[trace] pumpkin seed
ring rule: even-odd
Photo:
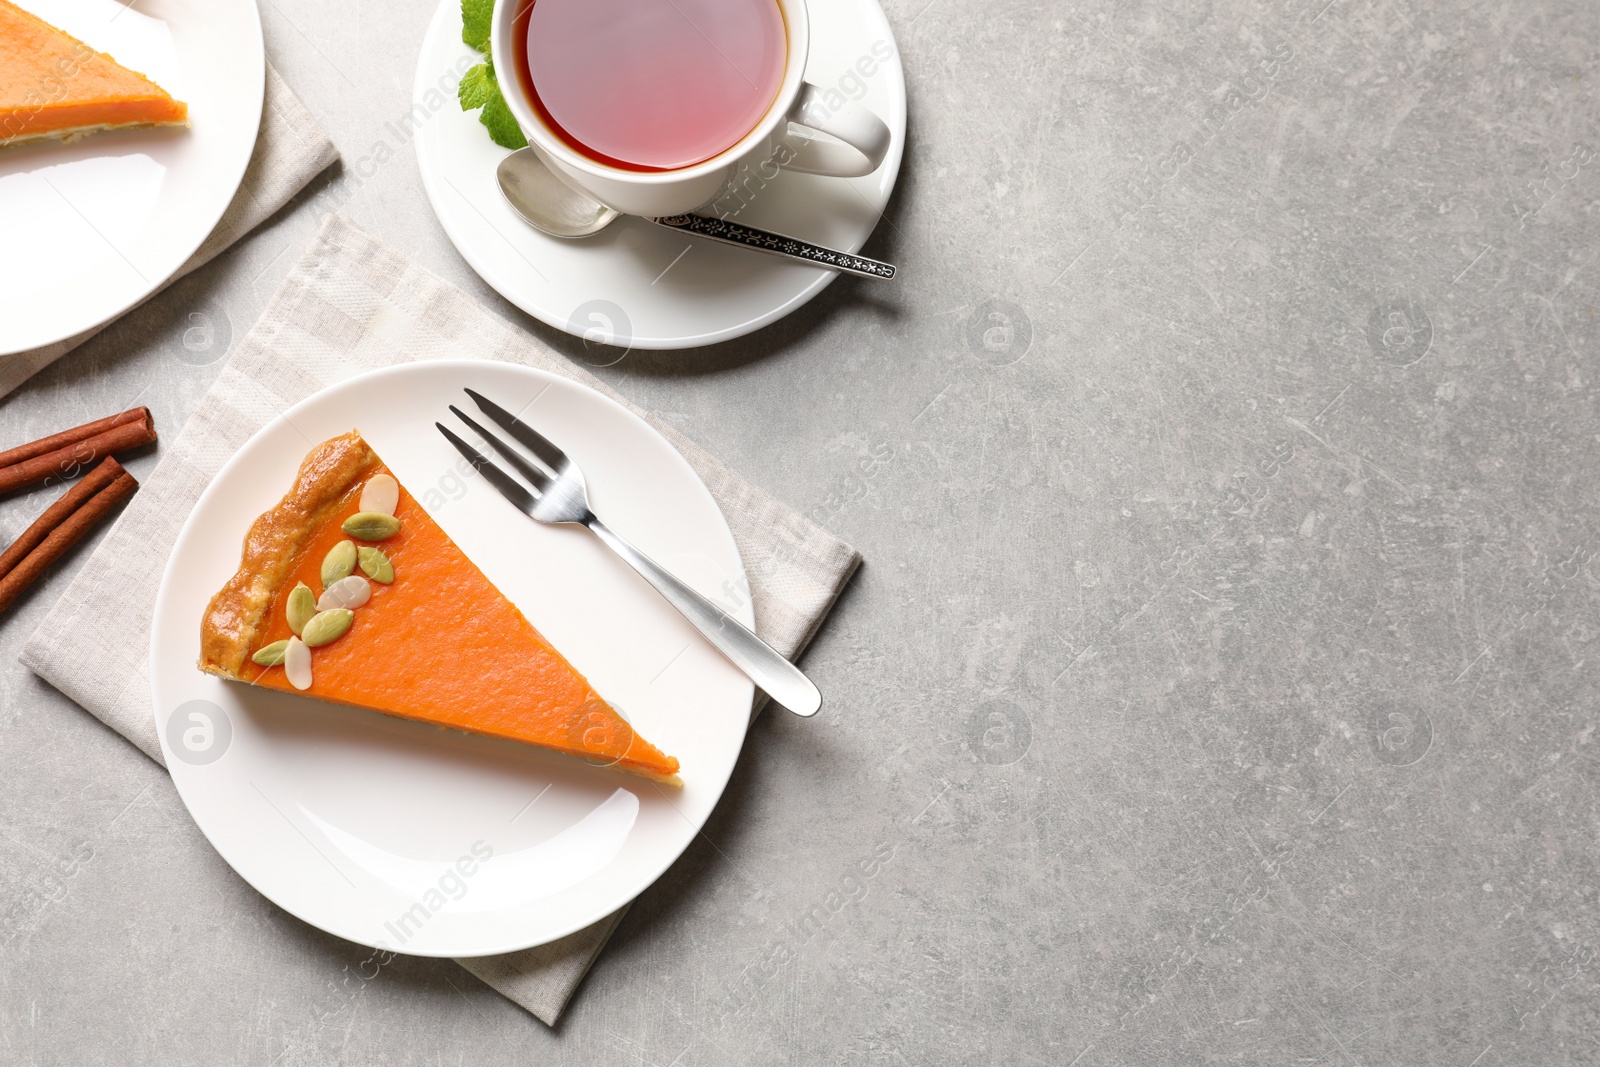
[[[303,583],[298,583],[287,599],[286,610],[287,620],[292,632],[297,636],[302,635],[305,625],[316,613],[316,599],[310,588]]]
[[[319,612],[306,623],[302,639],[307,646],[313,648],[326,645],[336,640],[349,630],[354,618],[353,610],[341,608],[334,608]]]
[[[394,580],[394,568],[388,557],[381,549],[370,546],[363,546],[358,549],[359,567],[368,578],[383,584],[391,584]]]
[[[352,574],[357,562],[357,549],[353,541],[340,541],[326,555],[321,565],[320,578],[324,589]]]
[[[401,525],[399,520],[391,515],[373,511],[361,511],[352,516],[343,523],[342,529],[352,537],[372,542],[385,540],[398,532]]]
[[[252,656],[252,661],[259,665],[270,667],[282,665],[285,658],[285,654],[289,641],[286,639],[273,642],[263,647]]]

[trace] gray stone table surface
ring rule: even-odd
[[[370,982],[349,981],[366,952],[294,921],[254,893],[205,845],[160,768],[15,663],[16,652],[85,553],[36,588],[0,628],[0,1063],[21,1064],[1168,1064],[1556,1065],[1600,1062],[1600,801],[1600,366],[1599,6],[1587,1],[889,0],[910,90],[910,138],[900,187],[866,252],[901,264],[894,286],[844,280],[781,325],[696,353],[633,353],[602,376],[861,548],[868,561],[804,662],[830,700],[820,719],[764,715],[703,838],[637,903],[558,1029],[549,1030],[448,962],[400,958]],[[341,212],[581,361],[582,345],[519,314],[473,275],[432,218],[409,147],[358,181],[355,169],[403,112],[431,0],[264,0],[268,52],[347,159],[272,224],[0,403],[8,441],[142,401],[175,430],[329,210]],[[0,502],[7,537],[43,506],[39,497]]]

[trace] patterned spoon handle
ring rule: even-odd
[[[651,218],[654,223],[716,241],[798,260],[818,266],[860,276],[887,280],[896,277],[896,267],[888,263],[844,252],[725,220],[690,214]]]

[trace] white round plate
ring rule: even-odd
[[[596,236],[564,241],[536,232],[513,213],[499,193],[494,170],[507,151],[493,144],[475,112],[462,112],[454,88],[462,74],[484,58],[463,43],[459,0],[442,0],[423,43],[414,90],[412,117],[422,181],[434,210],[458,251],[486,282],[519,308],[556,328],[619,348],[674,349],[700,346],[745,335],[798,309],[836,278],[834,272],[688,236],[635,218],[622,217]],[[745,224],[853,252],[861,250],[887,204],[899,172],[905,139],[906,101],[903,71],[891,29],[876,0],[807,0],[812,29],[806,79],[872,110],[889,125],[893,141],[883,164],[869,177],[845,179],[781,172],[770,182],[752,174],[742,197],[717,202],[717,209]]]
[[[310,924],[358,943],[423,956],[481,956],[553,941],[601,919],[647,888],[688,846],[724,790],[745,736],[754,688],[641,579],[582,528],[542,526],[518,512],[460,458],[432,425],[471,386],[521,414],[574,457],[586,474],[594,507],[617,530],[750,625],[741,560],[718,505],[685,460],[662,436],[620,405],[563,377],[491,361],[427,361],[355,377],[308,398],[254,436],[205,490],[179,535],[158,594],[152,631],[151,676],[155,718],[168,768],[193,818],[224,859],[263,895]],[[426,510],[550,641],[653,743],[681,760],[681,789],[516,743],[453,731],[214,678],[197,670],[200,619],[210,597],[237,568],[242,537],[251,522],[285,493],[310,446],[356,426]],[[450,625],[451,605],[439,603],[439,626]]]
[[[132,130],[92,135],[74,143],[41,142],[0,149],[0,313],[0,356],[43,347],[100,325],[148,297],[169,280],[212,231],[238,189],[254,147],[263,104],[265,64],[258,10],[252,0],[15,0],[22,7],[150,78],[189,106],[190,128]]]

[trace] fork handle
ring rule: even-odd
[[[680,612],[731,662],[748,676],[777,703],[802,716],[814,715],[821,707],[821,695],[815,685],[793,664],[720,607],[690,587],[592,515],[584,524],[634,569]]]

